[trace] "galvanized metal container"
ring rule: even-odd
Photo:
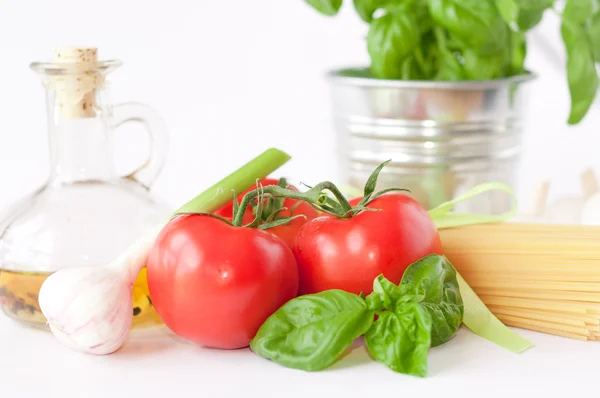
[[[480,183],[494,181],[506,182],[516,190],[528,91],[527,82],[535,77],[531,73],[510,78],[485,81],[448,82],[383,80],[366,77],[361,69],[342,69],[330,72],[339,173],[346,184],[360,189],[375,167],[385,161],[391,159],[381,174],[379,188],[400,187],[409,189],[412,195],[427,208],[431,208],[462,193]],[[492,214],[503,212],[510,208],[512,201],[506,194],[488,193],[457,206],[456,210]]]

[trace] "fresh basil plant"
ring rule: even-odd
[[[444,256],[429,255],[409,266],[399,286],[394,284],[381,275],[375,279],[372,293],[367,296],[357,295],[340,290],[330,290],[315,294],[301,296],[289,301],[265,321],[250,344],[251,349],[257,354],[287,367],[310,371],[322,370],[332,365],[357,337],[364,335],[366,346],[372,357],[396,372],[424,377],[427,373],[427,358],[430,347],[445,343],[456,333],[462,321],[464,309],[458,286],[456,271]]]
[[[558,1],[552,0],[353,0],[354,7],[359,16],[368,24],[367,47],[371,62],[370,73],[372,77],[386,79],[459,81],[503,78],[527,73],[524,67],[527,49],[526,33],[536,26],[542,19],[546,11],[555,11],[561,18],[561,34],[567,57],[567,79],[571,100],[571,106],[568,123],[577,124],[584,118],[595,98],[598,88],[599,80],[595,65],[600,59],[600,0],[566,0],[563,10],[557,10]],[[342,6],[342,0],[304,0],[323,15],[335,16]]]

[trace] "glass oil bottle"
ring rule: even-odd
[[[107,75],[120,65],[119,61],[98,61],[96,48],[60,48],[55,50],[54,61],[49,63],[32,63],[31,68],[40,74],[46,94],[50,157],[50,173],[46,183],[8,208],[0,220],[0,307],[7,316],[25,325],[47,329],[46,321],[39,308],[38,293],[43,282],[51,273],[66,267],[91,267],[108,263],[119,255],[147,229],[168,217],[170,208],[150,192],[150,187],[161,171],[166,158],[167,136],[165,127],[158,115],[148,106],[138,103],[112,104],[109,95]],[[149,134],[152,144],[148,161],[130,175],[122,176],[116,173],[113,163],[113,138],[118,126],[130,121],[142,122]],[[144,268],[134,285],[133,327],[144,327],[161,323],[151,304]]]

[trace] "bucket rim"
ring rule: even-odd
[[[344,67],[331,69],[326,74],[327,79],[333,83],[339,85],[345,85],[366,87],[381,88],[418,89],[466,90],[496,88],[525,83],[535,79],[539,76],[536,73],[528,70],[521,74],[513,76],[502,78],[482,80],[444,81],[422,80],[402,80],[377,78],[366,76],[359,76],[368,72],[369,68],[362,66],[355,66],[353,67]]]

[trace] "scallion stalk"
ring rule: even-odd
[[[233,196],[233,192],[240,193],[246,190],[256,184],[257,180],[264,178],[279,168],[289,160],[290,156],[282,151],[275,148],[270,148],[232,173],[204,191],[178,209],[174,214],[187,213],[209,213],[216,210],[231,200]]]

